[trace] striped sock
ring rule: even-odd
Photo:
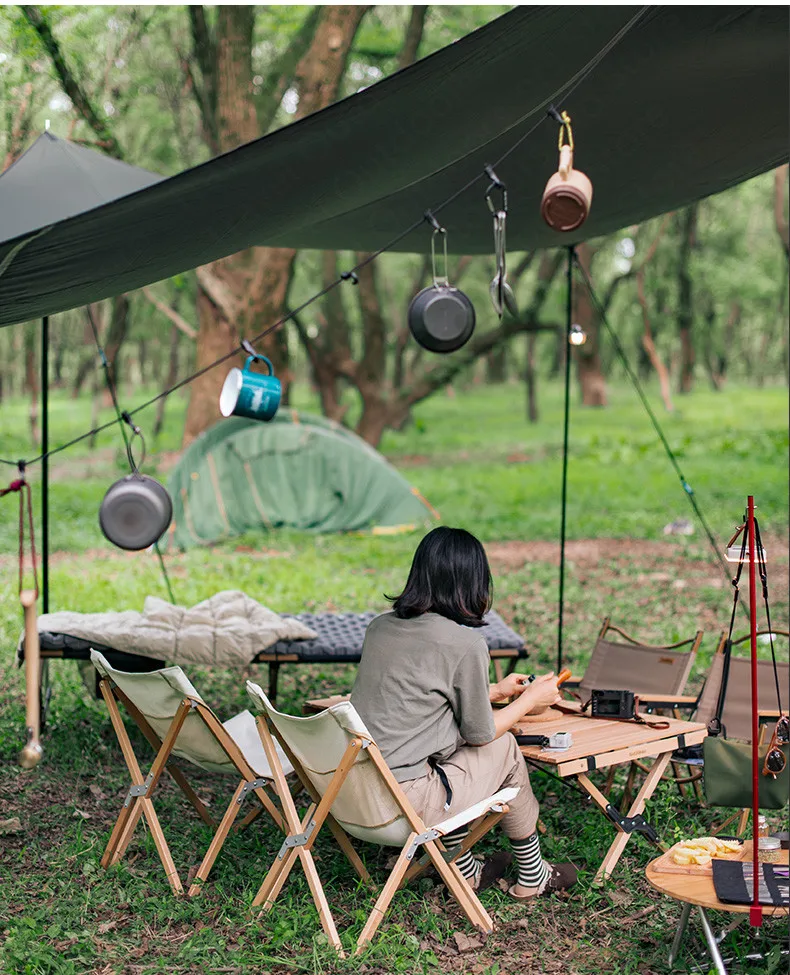
[[[549,867],[543,859],[541,854],[539,841],[537,832],[524,839],[510,839],[518,873],[518,883],[524,887],[540,887],[549,877]]]
[[[460,855],[454,862],[468,883],[474,888],[482,870],[483,863],[473,856],[470,849]],[[452,851],[463,843],[470,831],[464,827],[443,837],[442,841],[447,851]]]

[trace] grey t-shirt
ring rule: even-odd
[[[465,743],[476,745],[486,744],[495,738],[495,729],[489,695],[489,652],[486,642],[477,629],[463,626],[437,614],[429,613],[410,619],[399,619],[392,613],[387,613],[371,621],[366,633],[358,673],[351,698],[398,781],[404,782],[429,773],[428,758],[440,763]]]

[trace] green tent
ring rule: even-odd
[[[236,417],[226,418],[199,436],[185,452],[167,482],[174,506],[173,523],[164,541],[183,549],[199,544],[207,544],[248,531],[284,527],[320,532],[363,530],[393,530],[417,526],[438,514],[377,451],[348,429],[320,417],[283,409],[270,423]]]

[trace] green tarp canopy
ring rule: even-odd
[[[484,165],[493,162],[509,190],[508,245],[512,251],[555,246],[613,232],[723,190],[782,163],[788,155],[788,12],[786,6],[520,6],[474,33],[346,99],[244,146],[138,191],[63,219],[46,194],[21,209],[9,177],[0,177],[0,326],[28,320],[126,292],[255,245],[375,251],[420,221],[423,212],[453,198],[439,213],[454,254],[492,253],[491,219],[484,200]],[[563,236],[547,228],[539,214],[542,189],[557,166],[557,126],[545,118],[551,103],[571,113],[577,149],[575,163],[595,184],[591,216],[579,231]],[[395,250],[426,253],[431,235],[424,223],[398,240]]]
[[[284,409],[269,423],[235,417],[221,421],[192,442],[171,474],[167,485],[174,504],[173,523],[163,542],[184,549],[244,533],[282,527],[321,532],[407,528],[425,524],[433,513],[425,501],[378,452],[349,430],[329,420]]]

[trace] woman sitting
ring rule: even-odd
[[[556,677],[550,673],[528,683],[524,675],[512,674],[496,684],[489,684],[489,651],[485,640],[477,631],[492,603],[492,578],[483,545],[466,530],[438,527],[425,536],[417,548],[404,591],[393,599],[393,611],[375,618],[367,629],[358,674],[351,698],[416,812],[429,824],[445,819],[503,788],[513,786],[521,789],[501,821],[516,860],[517,882],[508,890],[512,897],[526,899],[571,886],[576,880],[576,868],[570,863],[550,864],[542,859],[537,831],[538,805],[531,788],[527,767],[510,729],[522,716],[560,702]],[[499,853],[483,863],[468,851],[455,861],[470,885],[479,891],[494,884],[511,863],[511,855]],[[446,847],[459,846],[468,833],[466,829],[445,838]],[[513,698],[505,707],[493,709],[491,705]]]

